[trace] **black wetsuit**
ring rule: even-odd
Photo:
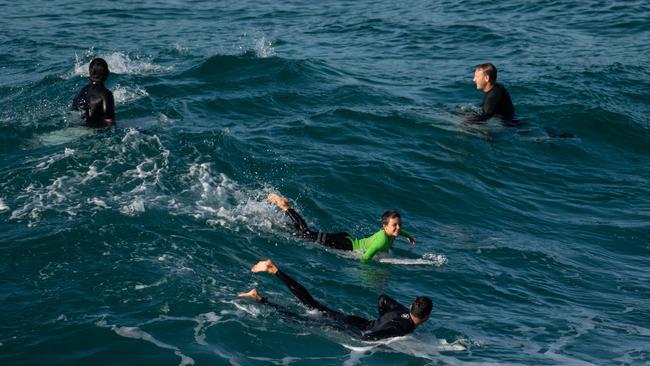
[[[105,127],[114,124],[115,117],[114,106],[114,98],[112,92],[106,88],[101,82],[92,82],[85,86],[74,99],[72,106],[72,110],[80,110],[84,112],[84,117],[86,121],[86,125],[90,127]],[[107,123],[106,120],[112,120],[112,123]]]
[[[469,119],[471,122],[478,122],[485,121],[496,115],[507,121],[511,121],[513,119],[515,112],[509,93],[503,85],[496,83],[491,90],[484,94],[482,113]]]
[[[276,276],[282,280],[293,294],[305,305],[309,308],[321,311],[327,317],[334,321],[330,324],[349,331],[365,340],[376,340],[391,337],[402,336],[410,333],[414,331],[416,327],[410,317],[408,309],[390,297],[385,295],[381,295],[378,300],[378,306],[379,318],[373,321],[361,317],[350,315],[346,315],[331,309],[317,302],[302,285],[301,285],[282,271],[278,270]],[[261,302],[271,305],[286,314],[294,316],[299,316],[298,314],[291,312],[276,304],[271,303],[264,297]]]
[[[286,213],[293,222],[295,228],[301,236],[307,239],[328,247],[334,248],[335,249],[351,251],[353,250],[353,245],[350,239],[351,235],[346,232],[331,233],[311,231],[304,220],[296,211],[291,208],[290,207]]]

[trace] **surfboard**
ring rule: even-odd
[[[447,258],[443,255],[427,253],[420,258],[400,258],[384,257],[379,259],[379,263],[386,263],[400,265],[426,265],[441,266],[447,263]]]
[[[35,140],[37,143],[37,145],[48,146],[53,146],[70,143],[83,137],[93,134],[95,132],[91,129],[86,127],[68,127],[66,128],[46,133],[36,136]]]

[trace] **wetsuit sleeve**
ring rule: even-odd
[[[86,86],[80,90],[73,100],[71,107],[71,111],[72,110],[78,111],[82,109],[87,109],[87,104],[85,100],[84,95],[88,87]]]
[[[364,340],[378,340],[393,337],[405,335],[399,328],[393,327],[387,327],[382,329],[371,331],[363,333],[362,338]]]
[[[497,107],[501,96],[499,90],[496,85],[490,92],[486,93],[484,97],[482,109],[482,113],[475,116],[469,118],[468,121],[473,122],[480,122],[488,120],[496,114]]]
[[[407,238],[411,236],[410,234],[404,231],[401,231],[399,235],[403,237],[406,237]]]
[[[286,213],[293,223],[296,230],[300,233],[304,235],[307,235],[310,231],[308,226],[304,219],[292,208],[290,208],[284,213]]]
[[[71,110],[78,111],[79,109],[79,103],[81,96],[79,92],[74,98],[71,105]]]
[[[342,314],[330,309],[323,305],[317,302],[304,287],[292,278],[285,273],[280,270],[277,270],[276,277],[283,281],[289,290],[305,305],[310,308],[325,312],[331,315],[336,315],[338,316]]]
[[[282,306],[269,301],[266,297],[263,297],[260,301],[260,303],[264,304],[273,308],[280,313],[286,316],[293,318],[301,318],[301,315],[292,311],[289,310]]]
[[[393,311],[408,312],[408,309],[398,302],[392,298],[384,294],[378,297],[378,312],[380,317],[388,312]]]
[[[113,94],[109,91],[105,97],[104,104],[105,102],[104,109],[105,109],[104,114],[104,120],[109,119],[113,121],[114,124],[115,122],[114,97]]]
[[[483,108],[483,112],[482,117],[484,121],[494,116],[496,113],[497,108],[501,95],[500,89],[496,89],[493,93],[488,93],[484,101]]]
[[[404,317],[404,314],[399,312],[392,312],[375,321],[375,325],[368,331],[362,334],[362,339],[367,340],[376,340],[391,337],[403,336],[412,333],[415,329],[415,327],[408,317]]]

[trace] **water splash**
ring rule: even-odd
[[[137,75],[154,73],[167,72],[174,69],[170,66],[164,66],[156,64],[145,58],[136,55],[132,56],[122,52],[114,52],[106,55],[96,54],[93,49],[89,49],[80,56],[75,53],[75,63],[72,76],[88,76],[88,68],[91,60],[96,57],[100,57],[104,58],[109,66],[111,73],[127,75]]]
[[[274,47],[272,42],[265,37],[261,37],[260,39],[256,40],[254,49],[257,57],[262,58],[267,58],[275,56],[276,54]]]
[[[189,183],[191,187],[183,193],[198,198],[192,207],[186,207],[180,211],[195,217],[206,219],[207,225],[224,227],[238,231],[242,225],[254,231],[261,230],[269,230],[279,221],[274,218],[275,214],[271,206],[266,203],[262,198],[264,194],[263,190],[250,190],[242,187],[223,173],[214,174],[209,163],[192,163],[187,172],[181,179]]]
[[[133,87],[123,86],[117,83],[112,90],[116,104],[126,104],[149,96],[146,90],[138,86]]]

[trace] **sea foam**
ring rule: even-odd
[[[87,51],[82,56],[76,55],[76,59],[73,72],[73,76],[88,76],[88,67],[92,59],[96,57],[100,57],[104,58],[109,66],[111,73],[126,75],[134,75],[147,74],[171,71],[174,67],[159,65],[139,56],[132,56],[122,52],[115,52],[103,55],[96,55],[92,49]]]

